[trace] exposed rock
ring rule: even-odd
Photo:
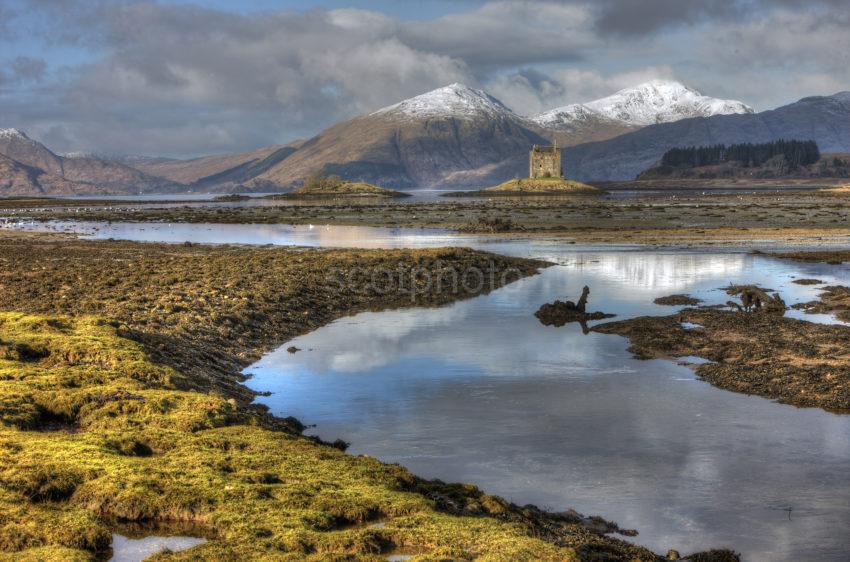
[[[747,394],[754,394],[803,407],[815,407],[844,412],[850,411],[850,327],[814,323],[775,314],[753,313],[746,314],[706,307],[688,309],[669,316],[655,317],[648,316],[601,324],[593,327],[593,331],[618,334],[630,338],[630,350],[638,359],[673,358],[685,356],[700,356],[712,362],[693,366],[699,377],[718,387]],[[687,330],[682,327],[682,322],[695,323],[704,327],[698,330]]]
[[[726,288],[727,294],[734,296],[740,295],[741,303],[740,305],[732,301],[727,302],[729,306],[745,312],[762,312],[783,315],[788,308],[778,292],[768,296],[767,291],[754,285],[744,285],[736,286],[734,285]]]
[[[588,333],[587,321],[597,320],[612,317],[615,315],[598,312],[586,313],[586,304],[590,292],[589,288],[585,286],[578,302],[556,300],[552,303],[548,303],[544,304],[536,311],[535,315],[542,324],[560,327],[568,323],[577,322],[581,324],[584,333]]]
[[[678,294],[671,295],[657,298],[652,302],[659,305],[668,305],[672,306],[681,305],[696,305],[702,302],[702,300],[697,298],[691,297],[690,295]]]

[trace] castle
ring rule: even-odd
[[[529,177],[533,179],[536,178],[563,178],[563,172],[561,164],[561,152],[555,140],[553,146],[546,146],[534,145],[531,150],[529,156]]]

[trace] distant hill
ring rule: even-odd
[[[850,177],[850,153],[833,153],[821,154],[815,141],[782,140],[767,143],[728,145],[714,145],[703,147],[678,147],[665,152],[659,163],[638,175],[637,181],[681,179],[696,180],[731,179],[798,179],[821,178],[837,179]]]
[[[583,181],[610,181],[634,179],[640,173],[655,164],[668,149],[684,146],[706,146],[715,144],[758,143],[790,138],[815,140],[822,152],[850,152],[850,92],[844,92],[829,96],[809,97],[777,109],[754,114],[723,115],[689,119],[668,123],[653,125],[607,140],[566,148],[563,157],[565,174]]]
[[[249,172],[259,170],[254,176],[269,168],[262,163],[272,160],[276,163],[281,161],[274,155],[283,150],[291,151],[295,150],[295,146],[288,146],[274,145],[253,151],[242,153],[215,155],[185,160],[169,159],[152,159],[137,161],[130,165],[148,174],[165,178],[188,186],[195,183],[209,187],[215,184],[214,179],[219,178],[222,183],[232,182],[238,178],[240,182],[252,178]]]
[[[850,93],[807,98],[777,109],[756,114],[743,102],[708,97],[675,81],[651,81],[595,101],[558,108],[533,117],[519,115],[485,92],[456,83],[337,124],[308,139],[237,154],[216,155],[186,160],[85,154],[58,155],[17,129],[0,129],[0,153],[22,166],[40,170],[43,177],[34,193],[48,193],[52,188],[76,192],[148,193],[265,191],[276,192],[300,187],[308,176],[320,170],[347,180],[395,188],[428,187],[481,188],[526,176],[528,152],[532,145],[557,143],[564,148],[563,161],[567,178],[584,181],[630,180],[655,164],[668,149],[679,146],[764,142],[785,138],[814,139],[824,152],[850,152]],[[19,165],[5,183],[21,186],[23,169]],[[69,182],[60,188],[55,177]]]
[[[44,170],[23,164],[4,155],[0,154],[0,197],[43,195],[71,195],[86,192],[92,192],[92,186],[69,181],[59,176],[48,174]]]
[[[172,182],[165,179],[149,175],[129,166],[116,162],[89,155],[59,156],[42,144],[29,138],[24,132],[17,129],[0,129],[0,154],[20,165],[16,169],[15,184],[20,186],[20,169],[33,169],[41,179],[35,182],[41,187],[34,188],[34,193],[50,194],[55,193],[67,194],[159,192],[174,191],[177,186]],[[6,179],[10,181],[12,176],[0,176],[0,180]],[[59,178],[66,182],[57,182]]]
[[[331,127],[305,142],[283,162],[255,178],[250,184],[276,186],[296,184],[318,168],[350,180],[365,181],[398,188],[418,186],[443,187],[484,187],[526,174],[527,152],[533,144],[551,144],[554,138],[562,147],[610,138],[635,130],[648,122],[666,121],[699,115],[753,111],[743,103],[706,97],[675,82],[655,81],[581,106],[570,106],[531,118],[522,117],[485,92],[458,83],[435,90]]]

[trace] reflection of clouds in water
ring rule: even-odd
[[[296,413],[308,422],[318,422],[321,436],[352,441],[352,451],[403,464],[421,476],[472,482],[514,501],[598,513],[641,532],[636,541],[662,552],[671,547],[687,552],[713,547],[733,547],[750,560],[842,559],[850,541],[835,530],[850,527],[850,498],[845,475],[850,456],[850,418],[776,404],[764,399],[723,391],[694,379],[690,371],[669,361],[636,361],[626,351],[626,339],[598,334],[582,335],[575,324],[560,328],[543,327],[532,315],[539,305],[557,298],[575,298],[583,284],[591,285],[591,308],[624,315],[671,313],[675,308],[652,305],[652,298],[680,291],[726,299],[717,288],[731,282],[756,282],[783,289],[783,295],[803,296],[814,289],[789,284],[793,275],[802,276],[798,264],[740,255],[729,256],[572,253],[563,252],[564,267],[554,267],[485,296],[437,309],[413,309],[363,314],[341,320],[287,344],[314,351],[270,354],[249,370],[257,373],[251,388],[276,392],[260,400],[281,415]],[[771,507],[793,505],[793,519]]]
[[[511,310],[490,308],[484,317],[474,319],[470,326],[470,317],[480,311],[481,304],[474,301],[463,301],[448,307],[436,309],[414,309],[361,314],[351,319],[342,320],[286,344],[317,352],[292,355],[281,349],[265,357],[251,369],[275,367],[286,370],[285,365],[295,363],[312,372],[334,371],[341,373],[363,372],[397,362],[407,357],[438,357],[442,360],[478,366],[484,373],[513,375],[532,365],[540,372],[567,373],[581,370],[592,371],[595,360],[601,355],[612,355],[611,344],[619,353],[624,345],[619,338],[597,334],[583,335],[577,323],[558,329],[542,326],[532,314],[537,306],[514,302]],[[451,328],[466,325],[462,333]],[[491,296],[482,299],[498,300]]]
[[[659,290],[683,290],[709,278],[719,279],[736,277],[744,270],[748,257],[742,254],[710,255],[666,254],[648,254],[624,253],[598,256],[598,264],[591,263],[587,265],[595,269],[605,276],[619,281],[633,290],[638,289],[654,291]]]
[[[317,348],[318,353],[306,353],[293,356],[281,348],[267,355],[253,366],[264,368],[290,362],[299,362],[313,372],[332,370],[339,372],[361,372],[376,368],[398,359],[402,355],[415,354],[418,348],[432,353],[440,345],[433,342],[421,342],[422,332],[430,331],[449,332],[448,326],[455,323],[469,311],[460,306],[451,306],[443,308],[423,309],[411,309],[378,313],[363,313],[350,318],[341,319],[322,329],[320,334],[303,336],[287,343],[303,349]]]
[[[405,357],[434,357],[476,366],[486,373],[511,375],[534,365],[539,372],[565,376],[572,372],[593,371],[597,356],[621,353],[620,339],[608,340],[598,335],[582,335],[576,323],[559,329],[540,325],[532,313],[542,304],[557,299],[576,299],[585,283],[591,287],[589,309],[615,313],[619,319],[642,314],[668,314],[676,308],[652,305],[653,298],[675,292],[710,292],[714,302],[725,302],[729,297],[717,288],[730,282],[751,282],[766,283],[777,280],[777,270],[758,266],[751,257],[738,254],[719,256],[700,254],[648,254],[644,253],[586,254],[571,254],[569,265],[546,268],[540,275],[518,281],[488,295],[440,308],[410,309],[361,314],[340,320],[315,332],[286,343],[301,348],[315,348],[317,352],[293,356],[281,350],[265,357],[255,367],[287,369],[286,365],[298,365],[312,372],[363,372],[393,363]],[[814,291],[810,286],[787,285],[782,293],[792,296]]]

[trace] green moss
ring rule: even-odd
[[[118,519],[154,525],[157,534],[196,529],[210,541],[185,553],[159,555],[158,559],[382,560],[387,552],[415,553],[419,559],[571,560],[579,550],[583,559],[658,560],[653,553],[586,528],[581,518],[571,513],[551,514],[529,506],[519,508],[472,486],[420,480],[402,467],[352,455],[301,436],[298,420],[275,418],[248,404],[253,396],[239,381],[240,368],[271,347],[343,315],[365,309],[445,303],[477,293],[433,289],[414,295],[372,287],[373,272],[386,269],[494,267],[497,272],[516,267],[517,277],[532,273],[545,264],[459,249],[404,251],[316,251],[99,242],[0,239],[0,261],[16,265],[0,270],[0,309],[20,312],[0,312],[0,559],[85,560],[107,544]]]
[[[572,559],[573,551],[531,537],[529,525],[495,518],[504,502],[489,498],[474,515],[454,515],[437,510],[437,502],[418,490],[424,484],[400,466],[387,465],[368,457],[354,457],[294,434],[263,428],[226,398],[179,390],[168,382],[181,376],[149,360],[140,344],[119,336],[119,327],[91,318],[55,318],[0,312],[0,339],[45,350],[38,361],[3,359],[0,368],[5,383],[2,388],[4,428],[0,432],[0,551],[22,553],[34,559],[82,559],[109,543],[111,520],[195,521],[208,529],[213,540],[184,554],[168,555],[176,559],[199,556],[212,559],[234,555],[240,558],[275,556],[297,558],[370,557],[397,547],[410,547],[426,553],[469,557],[482,554],[501,559]],[[21,422],[28,399],[40,405]],[[370,527],[380,519],[382,527]]]

